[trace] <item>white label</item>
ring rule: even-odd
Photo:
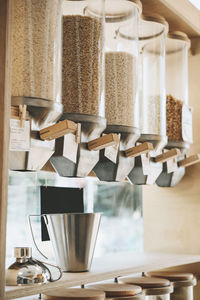
[[[146,184],[154,184],[160,174],[161,174],[162,170],[162,164],[158,163],[151,163],[150,168],[150,170],[149,175],[148,175]]]
[[[29,151],[30,149],[30,121],[28,120],[24,122],[24,127],[20,127],[20,120],[16,119],[10,119],[10,145],[9,147],[10,151]]]
[[[191,143],[193,142],[192,118],[192,109],[189,107],[185,105],[183,105],[182,110],[182,135],[183,141]]]
[[[143,173],[144,175],[148,175],[149,174],[150,164],[150,158],[149,154],[141,154],[141,159],[142,163]]]
[[[108,158],[108,159],[114,163],[117,163],[117,158],[119,146],[120,140],[120,134],[118,134],[119,138],[119,143],[118,143],[115,145],[106,147],[105,149],[104,156]]]
[[[73,162],[75,163],[77,162],[77,158],[78,144],[76,142],[76,136],[74,134],[70,133],[64,136],[64,143],[63,152],[63,156],[67,158]]]
[[[167,164],[167,173],[171,173],[176,171],[178,167],[177,163],[177,159],[175,158],[173,158],[171,159],[166,162]]]

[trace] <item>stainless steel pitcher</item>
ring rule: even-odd
[[[90,270],[98,232],[101,218],[101,213],[66,213],[64,214],[50,214],[38,215],[43,217],[53,246],[56,262],[60,266],[63,271],[74,272],[81,272]],[[35,241],[31,224],[30,218],[37,215],[29,215],[29,222],[34,243],[39,252],[45,257],[43,253],[39,250]]]

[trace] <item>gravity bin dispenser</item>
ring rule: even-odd
[[[136,142],[140,136],[139,121],[138,82],[138,21],[142,8],[140,1],[128,0],[106,0],[105,3],[105,114],[107,121],[107,127],[103,134],[116,133],[119,138],[119,144],[100,150],[100,160],[95,166],[93,170],[98,178],[103,181],[123,181],[130,172],[133,167],[135,162],[135,158],[131,156],[126,156],[125,150],[135,147]]]
[[[46,0],[37,1],[29,0],[31,1],[12,0],[12,11],[13,11],[11,23],[12,41],[11,45],[12,55],[11,76],[12,78],[11,97],[10,141],[9,164],[10,170],[28,170],[32,171],[39,170],[43,167],[55,150],[55,141],[42,141],[39,136],[39,130],[44,127],[54,123],[59,119],[62,114],[61,92],[61,24],[62,0],[49,0],[48,5]]]
[[[99,147],[101,148],[114,143],[115,137],[111,136],[105,138],[100,136],[106,127],[104,92],[104,20],[103,16],[104,4],[104,0],[90,0],[78,1],[64,1],[63,12],[63,39],[62,43],[63,47],[62,52],[62,90],[63,114],[60,121],[66,120],[75,123],[78,127],[78,141],[76,138],[77,134],[71,133],[56,139],[56,150],[50,161],[54,168],[60,176],[84,177],[87,176],[99,160]]]
[[[185,33],[177,31],[173,32],[169,32],[166,41],[166,90],[167,94],[166,99],[166,125],[168,140],[166,147],[168,149],[178,148],[181,152],[182,155],[176,160],[167,162],[163,166],[163,170],[156,182],[158,186],[175,186],[183,177],[185,173],[185,167],[192,164],[198,162],[198,158],[195,156],[191,156],[191,158],[186,158],[186,153],[190,150],[190,145],[193,141],[192,114],[192,109],[189,105],[188,96],[188,51],[190,47],[190,41]]]
[[[129,173],[128,178],[132,183],[140,185],[149,184],[153,184],[162,171],[162,163],[167,160],[172,156],[177,156],[176,150],[165,154],[163,150],[167,143],[166,126],[166,104],[165,81],[165,41],[168,30],[168,24],[163,17],[156,15],[142,15],[139,24],[139,44],[140,52],[139,75],[139,98],[141,105],[141,121],[140,119],[141,136],[137,143],[148,143],[149,145],[145,152],[135,158],[135,165]]]

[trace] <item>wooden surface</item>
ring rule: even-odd
[[[138,156],[142,154],[149,153],[152,149],[153,151],[153,144],[151,143],[145,142],[137,146],[130,148],[126,150],[125,149],[125,153],[126,157],[134,157]]]
[[[193,155],[184,159],[184,160],[179,161],[178,164],[180,167],[187,167],[200,162],[200,154],[197,154]]]
[[[63,120],[53,125],[40,130],[40,138],[43,140],[50,140],[58,138],[63,136],[66,134],[71,133],[75,133],[77,129],[77,125],[75,122],[68,120]]]
[[[143,7],[143,12],[148,14],[155,13],[159,14],[164,17],[169,24],[170,31],[179,30],[185,32],[189,37],[200,36],[200,12],[187,0],[141,0]]]
[[[124,283],[129,284],[133,284],[141,286],[143,288],[155,288],[166,287],[170,285],[170,284],[169,280],[159,278],[143,277],[125,277],[127,278],[123,278],[118,281]]]
[[[192,273],[177,272],[167,271],[153,271],[155,272],[150,272],[149,271],[148,276],[161,278],[165,278],[171,281],[180,281],[193,280],[194,277]]]
[[[149,253],[138,254],[136,253],[122,253],[118,254],[108,255],[102,258],[94,259],[92,266],[91,272],[73,273],[64,273],[62,278],[58,281],[50,283],[43,285],[32,286],[10,287],[6,287],[6,291],[7,299],[19,298],[25,296],[32,295],[44,292],[53,289],[61,287],[65,287],[80,286],[81,284],[85,284],[104,280],[108,279],[112,279],[115,277],[128,275],[136,273],[146,272],[156,270],[173,266],[177,266],[196,262],[200,262],[200,256],[194,255],[196,256],[189,255]]]
[[[10,1],[8,0],[0,0],[0,109],[0,164],[0,299],[3,300],[5,299],[4,295],[5,275],[5,257],[6,233],[7,205],[8,181],[8,157],[9,135],[9,129],[10,107],[10,71],[10,49],[9,45],[10,39],[9,25]]]
[[[104,300],[105,298],[105,294],[103,291],[99,290],[99,291],[92,289],[92,290],[84,288],[60,288],[52,291],[46,292],[48,293],[43,294],[43,298],[49,300],[73,300],[71,299],[78,300]]]
[[[155,162],[162,162],[162,163],[181,155],[181,153],[179,149],[174,148],[174,149],[169,150],[160,155],[156,156],[155,158]]]
[[[133,296],[141,293],[142,292],[142,288],[140,286],[124,284],[114,283],[102,283],[100,284],[92,284],[87,286],[88,288],[93,289],[101,290],[105,292],[107,298],[110,297],[124,297]]]
[[[101,137],[96,139],[89,142],[88,143],[88,149],[90,150],[97,151],[113,145],[117,145],[119,142],[119,138],[118,134],[109,133],[111,134],[107,134]]]

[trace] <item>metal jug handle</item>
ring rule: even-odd
[[[31,221],[31,217],[41,217],[45,218],[47,216],[45,215],[28,215],[28,222],[31,233],[32,238],[35,246],[38,252],[46,259],[48,259],[48,257],[42,253],[38,246],[37,245],[34,235]]]
[[[49,281],[52,282],[57,281],[61,278],[63,273],[60,267],[53,264],[52,264],[38,260],[34,259],[38,264],[42,266],[43,264],[46,265],[47,265],[57,268],[59,272],[59,274],[58,278],[54,279],[52,278],[52,274],[49,268],[46,266],[44,267],[48,270],[50,277]]]

